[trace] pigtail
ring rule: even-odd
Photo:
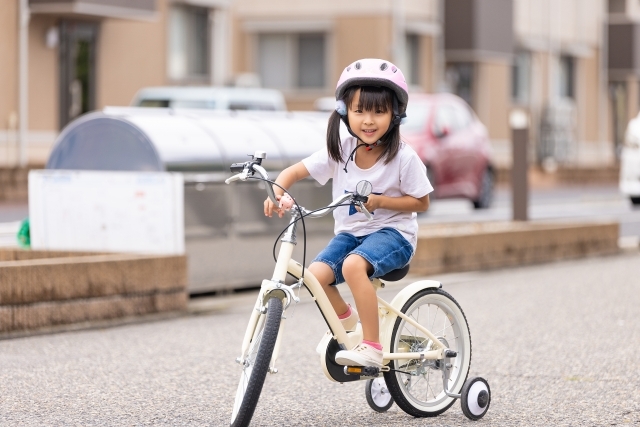
[[[337,163],[343,163],[343,158],[342,145],[340,135],[340,130],[341,116],[334,110],[329,118],[327,129],[327,149],[329,157]]]
[[[383,152],[381,153],[381,157],[384,161],[385,164],[387,164],[394,159],[399,151],[401,140],[399,128],[399,125],[394,125],[393,129],[381,140],[383,148]]]

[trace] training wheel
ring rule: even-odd
[[[389,392],[383,377],[376,378],[367,380],[365,386],[365,393],[368,404],[374,410],[381,413],[387,411],[393,404],[393,398]]]
[[[474,377],[467,380],[464,384],[461,393],[461,407],[465,416],[472,420],[479,420],[485,415],[489,408],[491,399],[491,391],[488,383],[484,378],[478,377]]]

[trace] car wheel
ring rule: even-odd
[[[483,172],[481,180],[480,187],[477,199],[472,201],[475,209],[484,209],[489,208],[491,204],[493,199],[494,181],[494,175],[490,168],[486,168]]]

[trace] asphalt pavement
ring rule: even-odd
[[[640,233],[640,206],[634,206],[628,197],[621,194],[616,184],[590,184],[588,185],[568,185],[545,188],[534,188],[530,190],[528,215],[530,220],[560,222],[595,221],[617,221],[620,225],[620,238],[636,237],[636,247]],[[510,188],[502,186],[497,188],[493,204],[487,209],[475,210],[469,201],[461,199],[452,199],[434,200],[428,211],[418,216],[420,224],[430,224],[446,222],[464,222],[507,221],[512,219],[512,197]]]
[[[470,425],[509,426],[575,426],[640,425],[640,253],[636,250],[613,256],[501,270],[435,276],[457,300],[465,312],[471,330],[473,349],[471,373],[488,379],[493,396],[488,415],[476,423],[466,420],[457,403],[441,416],[428,419],[411,418],[394,405],[387,413],[378,414],[369,408],[364,397],[364,382],[341,384],[330,382],[322,374],[315,348],[326,327],[310,297],[303,290],[301,303],[289,309],[277,375],[269,375],[253,420],[252,426],[447,426]],[[227,426],[240,370],[234,359],[238,355],[242,337],[256,292],[223,297],[192,300],[190,315],[175,319],[29,337],[0,341],[0,425],[41,426],[45,425],[120,426],[128,425]],[[388,300],[414,276],[398,284],[390,284],[381,294]]]

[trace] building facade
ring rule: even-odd
[[[359,57],[385,57],[401,66],[413,91],[451,91],[468,101],[489,130],[498,166],[510,165],[510,140],[509,113],[515,109],[524,110],[530,118],[530,159],[551,168],[557,165],[614,165],[627,121],[638,113],[640,66],[640,2],[633,0],[363,0],[315,2],[308,0],[76,0],[6,0],[0,14],[0,55],[9,66],[0,69],[0,164],[44,163],[56,136],[67,123],[83,113],[110,105],[128,105],[138,88],[160,85],[259,85],[283,90],[290,110],[312,109],[316,98],[331,96],[342,68]]]

